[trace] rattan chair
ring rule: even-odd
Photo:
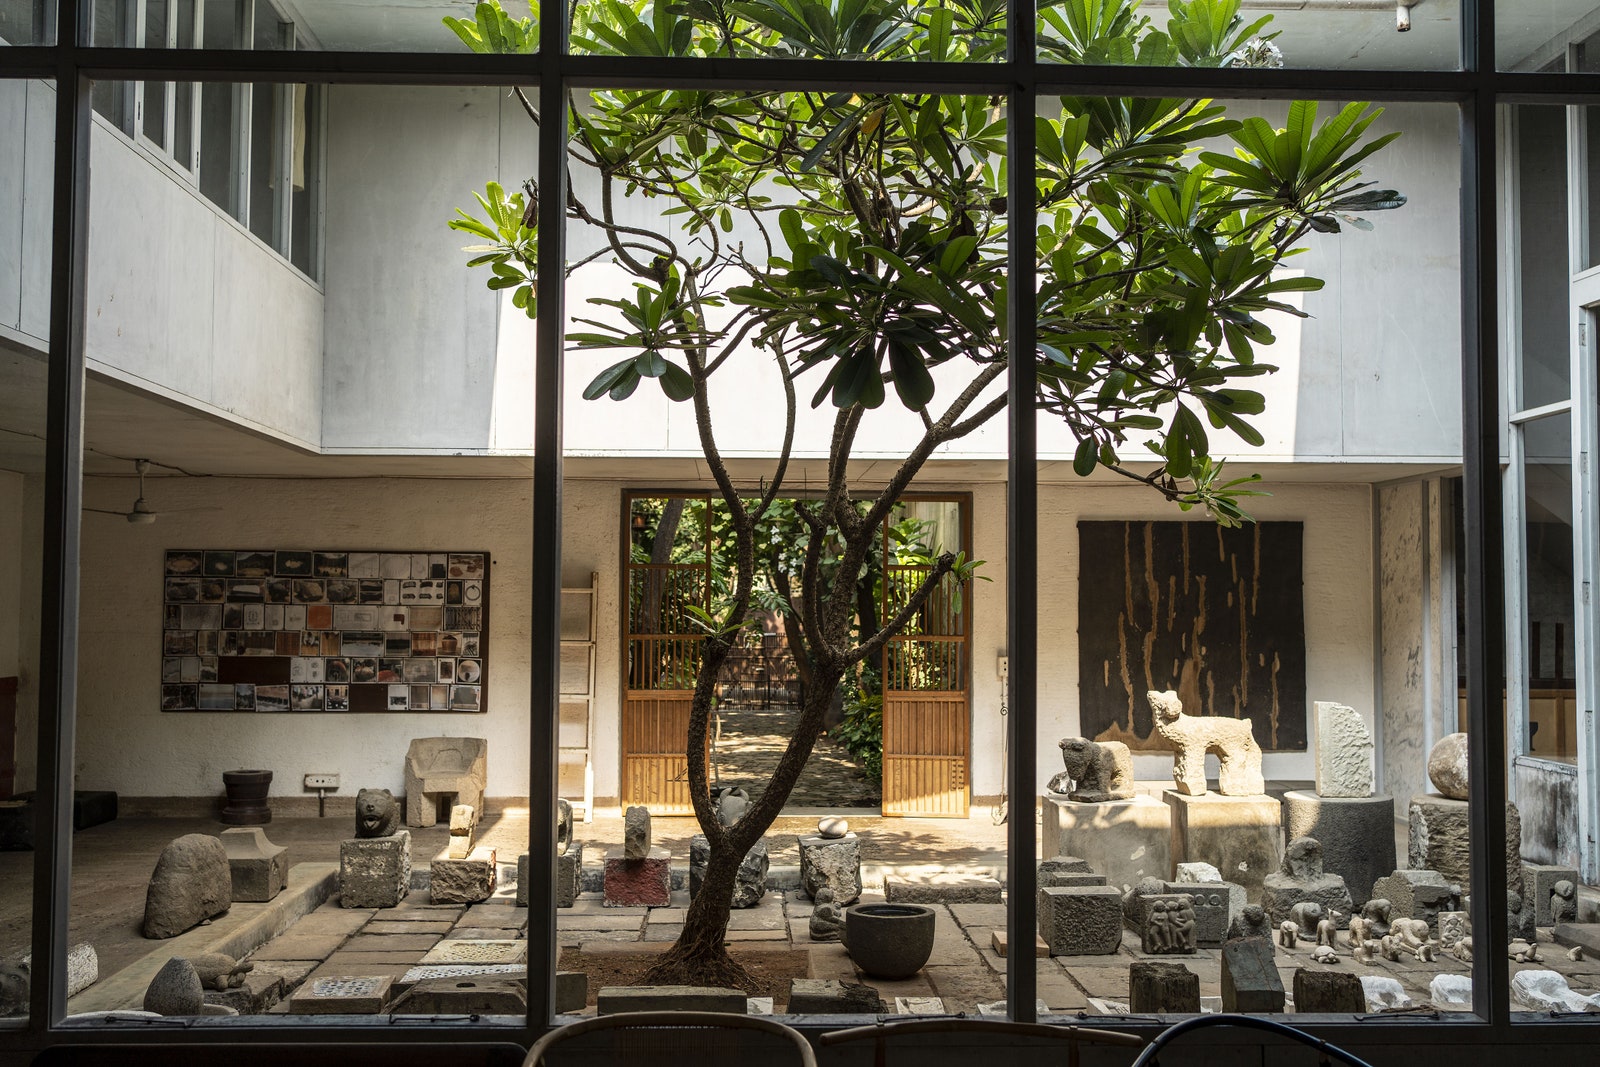
[[[997,1019],[954,1017],[889,1019],[874,1024],[826,1033],[819,1038],[819,1045],[828,1046],[867,1040],[874,1041],[874,1062],[877,1067],[886,1067],[891,1047],[899,1039],[916,1035],[945,1034],[976,1039],[997,1049],[1005,1049],[1009,1040],[1061,1042],[1066,1050],[1065,1067],[1078,1067],[1082,1044],[1099,1044],[1135,1048],[1143,1046],[1146,1041],[1135,1035],[1078,1026],[1023,1023]],[[925,1051],[928,1046],[924,1043],[902,1046],[906,1059]]]
[[[765,1017],[706,1012],[663,1011],[619,1013],[562,1025],[535,1042],[523,1062],[523,1067],[560,1067],[567,1063],[586,1066],[602,1063],[631,1064],[686,1064],[695,1067],[746,1067],[753,1063],[768,1067],[816,1067],[815,1056],[805,1037],[793,1028]]]

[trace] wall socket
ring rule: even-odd
[[[307,773],[304,779],[304,787],[309,790],[314,789],[339,789],[340,775],[336,773]]]

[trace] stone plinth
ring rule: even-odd
[[[1466,892],[1470,880],[1468,815],[1470,802],[1432,793],[1412,797],[1409,807],[1408,868],[1435,870],[1449,882],[1459,885]],[[1508,890],[1522,892],[1521,828],[1520,814],[1513,803],[1506,804],[1506,873]]]
[[[764,840],[756,842],[744,857],[735,875],[735,886],[731,907],[738,909],[755,907],[766,893],[766,881],[770,863],[767,844]],[[708,837],[696,834],[691,841],[689,876],[691,899],[698,894],[709,864],[710,850]]]
[[[1141,961],[1131,963],[1129,974],[1129,1007],[1132,1014],[1198,1014],[1200,1010],[1200,987],[1199,976],[1181,964]]]
[[[390,836],[344,840],[340,846],[340,904],[347,908],[388,908],[397,906],[408,894],[411,874],[410,833],[402,830]]]
[[[1283,1013],[1285,1005],[1285,991],[1274,961],[1274,952],[1270,941],[1264,938],[1247,937],[1226,941],[1221,950],[1221,994],[1223,1011],[1231,1013]]]
[[[1170,854],[1174,863],[1201,861],[1215,865],[1226,880],[1244,887],[1249,902],[1260,902],[1264,878],[1279,869],[1282,853],[1280,801],[1268,796],[1225,796],[1214,793],[1189,796],[1170,789],[1162,795],[1172,813]]]
[[[888,903],[951,904],[1003,904],[1002,887],[997,879],[986,877],[949,874],[938,874],[919,878],[885,877],[885,896]]]
[[[463,858],[453,858],[449,846],[431,862],[430,895],[433,902],[440,904],[467,904],[483,902],[493,894],[497,879],[497,857],[495,848],[481,846],[474,848]]]
[[[639,986],[635,987],[603,987],[597,994],[596,1015],[606,1015],[642,1011],[693,1011],[746,1014],[748,1005],[745,992],[739,990],[715,987],[666,986]],[[636,862],[650,862],[648,858]]]
[[[1051,956],[1080,955],[1107,955],[1116,953],[1121,943],[1122,913],[1120,892],[1113,886],[1080,886],[1076,887],[1047,887],[1039,890],[1038,905],[1039,936],[1046,941]]]
[[[1575,869],[1563,866],[1525,863],[1523,867],[1523,881],[1525,896],[1531,895],[1535,911],[1535,925],[1541,927],[1556,925],[1558,920],[1553,915],[1551,907],[1551,895],[1556,884],[1563,880],[1571,882],[1574,887],[1582,884]]]
[[[670,853],[665,847],[652,846],[644,859],[628,859],[624,850],[610,850],[605,857],[603,882],[604,898],[603,904],[607,907],[664,907],[670,903]]]
[[[839,838],[829,838],[818,835],[800,837],[798,842],[800,861],[800,889],[813,900],[818,889],[827,888],[832,891],[834,903],[843,908],[859,900],[861,892],[861,863],[860,842],[856,833],[850,832]]]
[[[1143,794],[1130,799],[1097,803],[1081,803],[1054,796],[1043,796],[1042,855],[1078,857],[1113,885],[1136,884],[1144,878],[1168,879],[1172,874],[1172,810],[1165,804]]]
[[[333,976],[314,979],[304,985],[290,999],[289,1012],[299,1014],[375,1014],[381,1012],[389,999],[393,978],[387,975],[379,976]]]
[[[1358,909],[1369,897],[1373,883],[1397,868],[1393,797],[1384,795],[1361,798],[1321,796],[1305,790],[1292,790],[1285,793],[1282,804],[1287,840],[1310,836],[1322,844],[1325,870],[1344,878],[1353,904]]]
[[[1233,922],[1248,902],[1244,887],[1233,883],[1221,882],[1194,883],[1190,882],[1166,882],[1163,887],[1168,894],[1186,894],[1190,896],[1195,915],[1195,933],[1197,945],[1201,947],[1218,947],[1227,939]]]
[[[271,844],[261,827],[234,827],[222,831],[220,838],[229,861],[233,902],[270,902],[287,884],[288,868],[287,847]]]
[[[1366,999],[1359,976],[1352,972],[1326,967],[1298,968],[1292,977],[1296,1014],[1315,1013],[1319,1014],[1338,1013],[1361,1014],[1366,1011]]]
[[[556,907],[569,908],[573,906],[581,889],[581,881],[583,844],[573,841],[566,852],[556,856]],[[515,905],[519,907],[528,907],[529,880],[532,875],[529,854],[525,853],[519,856],[517,863],[518,875]]]

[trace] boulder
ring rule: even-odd
[[[175,936],[205,920],[227,912],[232,902],[232,877],[228,855],[218,838],[200,834],[189,834],[178,838],[163,849],[149,883],[142,929],[146,938],[163,939]]]
[[[186,958],[172,957],[155,975],[147,988],[143,1002],[143,1010],[166,1016],[196,1016],[201,1014],[204,1001],[204,989],[196,969]]]

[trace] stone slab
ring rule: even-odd
[[[991,943],[994,950],[1000,957],[1006,957],[1008,953],[1008,932],[1003,929],[994,929],[991,933]],[[1050,954],[1048,945],[1043,939],[1035,936],[1035,957],[1048,957]]]
[[[363,930],[345,942],[342,947],[342,951],[375,952],[387,952],[414,951],[420,953],[426,952],[439,942],[440,937],[431,933],[409,934],[370,934]]]
[[[1573,924],[1559,924],[1553,928],[1552,937],[1555,943],[1568,948],[1581,947],[1590,958],[1600,960],[1600,923],[1577,923]]]
[[[413,984],[392,1006],[391,1015],[525,1015],[527,1008],[526,978],[508,975],[482,975],[429,978]]]
[[[386,915],[385,919],[371,921],[361,928],[361,935],[399,935],[404,934],[445,936],[455,928],[453,922],[446,920],[427,922],[401,922],[389,921]]]
[[[1047,887],[1039,890],[1038,907],[1039,936],[1047,943],[1051,956],[1082,955],[1106,955],[1116,953],[1121,943],[1122,915],[1120,892],[1113,886],[1083,886],[1079,887]]]
[[[848,832],[843,838],[825,838],[818,835],[802,836],[798,841],[800,864],[800,887],[807,897],[813,899],[817,890],[826,887],[832,891],[835,904],[844,907],[859,901],[862,890],[860,839],[855,832]]]
[[[452,857],[448,848],[433,859],[431,866],[430,897],[435,903],[458,904],[473,904],[489,899],[494,894],[498,870],[496,849],[480,845],[461,858]]]
[[[408,987],[420,981],[435,979],[505,975],[527,975],[526,964],[464,964],[418,964],[407,968],[395,983],[397,987]]]
[[[650,848],[645,858],[633,859],[618,851],[607,852],[604,864],[604,894],[606,907],[662,907],[670,905],[671,886],[670,854],[665,847],[655,846]]]
[[[1341,798],[1322,796],[1303,790],[1286,791],[1282,800],[1286,841],[1309,836],[1322,844],[1324,870],[1344,878],[1353,906],[1358,908],[1369,899],[1373,883],[1398,867],[1395,843],[1394,802],[1391,796],[1383,795],[1360,798]]]
[[[1162,797],[1172,813],[1170,850],[1173,863],[1201,861],[1214,864],[1227,881],[1243,886],[1250,903],[1260,902],[1264,877],[1278,870],[1282,859],[1281,803],[1270,796],[1225,796],[1212,792],[1193,796],[1166,789]]]
[[[339,885],[341,905],[348,908],[393,908],[409,893],[411,874],[411,844],[409,831],[401,830],[392,836],[344,840],[340,845]]]
[[[732,1014],[747,1014],[746,994],[740,990],[716,987],[670,986],[614,986],[600,989],[596,1001],[597,1016],[639,1011],[702,1011]]]
[[[556,907],[573,908],[580,891],[583,859],[583,843],[573,842],[566,853],[556,856]],[[529,854],[523,853],[518,857],[515,902],[517,907],[527,907],[530,879]]]
[[[1281,977],[1274,963],[1274,953],[1271,943],[1263,938],[1238,938],[1224,943],[1221,950],[1221,982],[1223,1011],[1228,1012],[1255,1013],[1282,1013],[1285,1006],[1285,991]]]
[[[831,979],[792,978],[787,1004],[787,1014],[795,1015],[816,1014],[877,1014],[885,1010],[882,1001],[870,986]]]
[[[1134,1014],[1197,1014],[1200,1010],[1200,977],[1181,964],[1139,960],[1130,964],[1128,989],[1130,1011]]]
[[[382,1012],[388,1001],[393,980],[389,975],[366,975],[358,976],[312,978],[290,998],[289,1011],[296,1014],[374,1014]]]
[[[1360,714],[1348,706],[1329,701],[1313,702],[1313,718],[1316,727],[1315,750],[1315,793],[1325,798],[1365,798],[1372,796],[1375,780],[1373,735]]]
[[[1219,947],[1228,937],[1233,922],[1242,912],[1247,903],[1247,895],[1242,885],[1226,882],[1164,882],[1164,891],[1169,894],[1185,894],[1190,896],[1195,915],[1195,936],[1198,947]]]
[[[447,939],[433,946],[420,960],[422,965],[439,964],[525,964],[527,959],[527,942],[523,940],[487,940]]]
[[[998,904],[1003,902],[1001,883],[997,879],[972,877],[954,874],[942,874],[921,878],[885,877],[885,901],[892,903],[947,904]]]
[[[1113,885],[1134,885],[1147,876],[1164,880],[1172,876],[1172,810],[1165,803],[1142,794],[1130,799],[1091,804],[1076,802],[1052,796],[1042,796],[1042,854],[1068,856],[1081,859]]]
[[[266,838],[265,831],[259,826],[227,828],[218,835],[229,860],[233,901],[262,902],[269,901],[287,885],[289,864],[287,847],[275,845]]]

